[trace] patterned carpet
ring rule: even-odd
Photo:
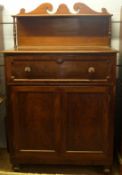
[[[29,167],[23,168],[22,167],[21,172],[14,172],[12,168],[12,166],[9,160],[9,156],[6,150],[0,150],[0,175],[103,175],[103,174],[100,168],[98,169],[91,167],[76,167],[70,166],[66,167],[56,166],[47,166]],[[119,175],[116,170],[115,172],[111,175]]]

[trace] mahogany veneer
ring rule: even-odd
[[[104,9],[100,12],[96,12],[80,2],[74,5],[74,13],[71,13],[69,9],[63,3],[54,14],[53,9],[51,4],[43,4],[31,12],[26,13],[23,8],[18,15],[13,16],[14,22],[14,33],[15,49],[4,51],[7,92],[8,96],[8,123],[7,127],[8,131],[8,142],[11,160],[13,165],[30,164],[56,164],[91,165],[101,166],[105,167],[105,173],[110,173],[110,168],[113,163],[113,159],[114,109],[115,81],[116,51],[110,47],[111,35],[111,15]]]

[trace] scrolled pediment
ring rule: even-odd
[[[54,9],[52,4],[50,3],[44,3],[40,5],[35,9],[31,11],[26,13],[26,10],[23,8],[21,9],[19,14],[17,14],[21,16],[36,15],[110,15],[104,7],[103,9],[102,7],[101,12],[97,12],[93,10],[89,7],[86,5],[82,3],[75,3],[73,7],[73,11],[70,10],[66,4],[60,4],[56,11],[54,13]]]

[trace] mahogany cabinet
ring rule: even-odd
[[[14,33],[15,49],[4,51],[5,63],[6,82],[8,98],[8,114],[7,118],[8,142],[11,160],[13,165],[30,164],[52,164],[89,165],[96,165],[110,168],[113,163],[113,146],[114,124],[115,71],[116,59],[116,51],[110,47],[111,21],[111,15],[104,9],[100,12],[95,12],[85,5],[80,3],[74,4],[74,14],[70,12],[66,5],[62,4],[54,14],[51,4],[43,4],[33,11],[26,13],[23,8],[18,15],[13,16],[14,22]],[[108,173],[109,169],[104,170]]]

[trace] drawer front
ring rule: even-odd
[[[10,69],[9,68],[10,71],[8,77],[9,80],[18,81],[37,81],[44,81],[42,80],[49,81],[71,81],[102,81],[110,81],[112,78],[113,64],[111,59],[107,56],[100,56],[92,55],[94,56],[88,55],[63,55],[54,54],[50,55],[21,55],[8,57],[6,63]]]

